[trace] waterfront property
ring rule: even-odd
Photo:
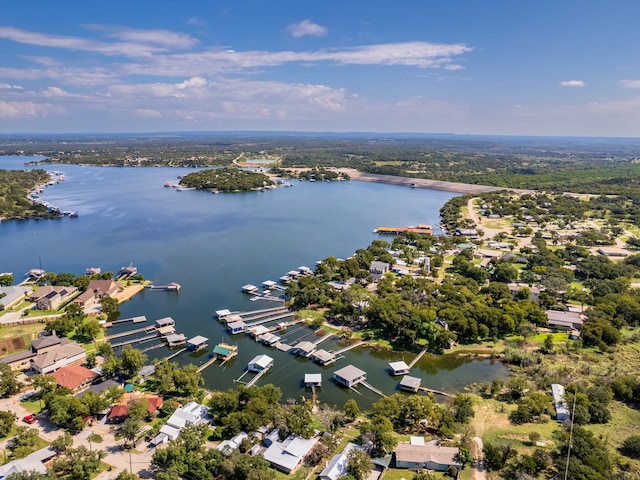
[[[185,335],[181,333],[177,334],[173,333],[168,335],[165,338],[169,347],[179,346],[185,344],[187,340]]]
[[[167,422],[161,427],[160,432],[152,441],[155,446],[175,439],[179,436],[180,432],[185,426],[192,425],[209,424],[210,418],[208,414],[209,408],[196,402],[190,402],[185,405],[175,410]]]
[[[459,449],[456,447],[445,447],[439,446],[435,440],[426,444],[412,444],[402,443],[397,446],[395,452],[396,467],[410,469],[426,469],[440,471],[446,471],[451,467],[459,469],[463,466],[457,457]]]
[[[249,362],[247,367],[249,371],[256,372],[261,372],[267,370],[273,366],[274,362],[273,358],[267,355],[262,354],[256,356]]]
[[[551,310],[547,310],[546,313],[548,317],[548,322],[551,327],[563,331],[570,332],[574,330],[582,330],[583,318],[581,314],[577,312],[565,311],[567,312]]]
[[[86,350],[74,342],[70,342],[66,339],[62,342],[55,346],[48,348],[41,354],[33,344],[37,342],[32,342],[32,348],[39,352],[30,359],[30,368],[37,373],[42,374],[51,373],[65,366],[73,364],[79,364],[84,362],[86,358]]]
[[[77,393],[89,387],[90,385],[99,375],[95,372],[79,365],[75,364],[71,364],[60,368],[51,374],[58,386],[68,388],[73,393]]]
[[[408,375],[404,375],[399,383],[399,389],[412,392],[418,392],[421,386],[421,378],[415,377]]]
[[[30,287],[20,286],[0,286],[0,309],[9,309],[18,304],[32,291]]]
[[[364,451],[363,447],[353,443],[349,442],[341,453],[335,455],[327,464],[318,477],[318,480],[336,480],[341,477],[346,475],[347,473],[348,456],[350,451],[355,450],[360,450]]]
[[[366,372],[352,365],[349,365],[336,371],[333,376],[334,380],[343,385],[350,388],[366,380]]]
[[[71,298],[78,291],[77,287],[44,285],[30,295],[29,299],[36,304],[36,308],[39,310],[57,310],[60,306]]]
[[[119,285],[115,282],[111,280],[91,280],[85,292],[82,293],[72,301],[84,308],[89,307],[99,302],[103,297],[113,297],[119,290]]]

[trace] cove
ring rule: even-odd
[[[331,256],[345,258],[379,237],[371,232],[379,226],[404,226],[428,222],[438,234],[439,209],[454,193],[363,182],[293,182],[293,187],[253,193],[218,194],[166,188],[162,185],[194,170],[183,168],[131,168],[48,165],[44,169],[63,171],[66,181],[47,188],[40,197],[63,210],[78,211],[78,219],[4,221],[0,223],[0,271],[12,272],[18,281],[28,269],[40,266],[47,271],[80,274],[88,267],[99,267],[104,271],[114,271],[132,263],[148,279],[161,286],[173,281],[182,284],[179,294],[146,290],[121,306],[121,317],[144,315],[151,321],[168,315],[175,319],[177,331],[190,338],[199,334],[209,338],[210,349],[221,340],[238,345],[239,355],[225,366],[213,365],[202,372],[208,389],[225,389],[234,386],[249,361],[261,352],[275,358],[274,366],[257,384],[273,383],[283,390],[284,398],[310,396],[301,383],[305,373],[322,373],[324,383],[317,396],[321,402],[340,405],[352,397],[365,409],[380,397],[361,387],[360,394],[336,386],[330,380],[333,372],[351,363],[368,373],[368,382],[388,394],[395,392],[399,377],[391,377],[386,371],[388,361],[412,359],[412,354],[360,348],[348,351],[341,360],[325,368],[257,343],[244,335],[229,336],[213,314],[223,308],[242,311],[273,307],[272,302],[252,301],[239,290],[244,283],[259,285],[266,280],[276,280],[288,271],[304,265],[314,269],[316,261]],[[507,376],[507,370],[501,363],[467,357],[425,355],[410,373],[421,378],[423,386],[455,392],[474,382],[482,383]],[[34,157],[0,157],[0,168],[21,169]],[[179,363],[205,364],[207,353],[192,356],[185,353],[173,359]],[[151,359],[169,356],[169,349],[161,348],[147,352]],[[336,337],[321,344],[323,349],[338,349],[342,345]],[[307,329],[289,334],[312,339],[314,334]]]

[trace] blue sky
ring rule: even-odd
[[[108,2],[60,0],[3,0],[0,18],[0,132],[127,132],[233,130],[388,132],[578,136],[640,136],[640,2],[636,0],[537,0],[424,0],[278,1],[112,0]]]

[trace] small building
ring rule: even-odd
[[[234,334],[243,333],[247,331],[247,326],[245,322],[241,321],[237,321],[237,322],[228,323],[227,326],[228,331],[232,334]]]
[[[277,284],[276,282],[271,280],[269,280],[262,282],[263,289],[267,289],[270,290],[277,286]]]
[[[45,447],[23,458],[13,460],[1,466],[0,467],[0,479],[4,479],[12,475],[20,475],[29,472],[36,472],[40,474],[44,477],[47,476],[48,470],[44,463],[57,455],[56,452],[49,447]]]
[[[185,335],[181,333],[177,334],[172,334],[165,336],[166,340],[169,347],[184,345],[185,344],[187,340]]]
[[[74,393],[76,393],[89,387],[89,386],[99,375],[95,372],[79,365],[73,364],[71,365],[63,366],[51,374],[58,386],[65,387],[72,391]]]
[[[274,363],[274,359],[266,355],[262,354],[255,357],[249,362],[247,367],[249,371],[256,372],[260,372],[268,369],[272,367]]]
[[[618,257],[620,258],[629,256],[630,251],[626,249],[618,247],[600,247],[596,250],[602,255],[610,257]]]
[[[254,286],[256,285],[249,284],[245,284],[247,285],[242,286],[242,292],[245,293],[255,293],[258,291],[258,287]]]
[[[257,341],[269,346],[273,346],[279,342],[280,342],[281,338],[281,337],[272,333],[265,333],[256,337]]]
[[[457,457],[459,449],[456,447],[442,447],[433,442],[423,445],[413,445],[405,443],[397,445],[395,452],[396,468],[425,469],[440,471],[446,471],[451,467],[459,469],[463,466]]]
[[[321,387],[322,385],[322,374],[318,373],[319,374],[305,374],[304,381],[306,387],[310,387],[312,386],[317,387]]]
[[[290,474],[298,468],[314,446],[317,444],[317,438],[305,439],[301,437],[291,435],[282,442],[277,441],[273,441],[263,454],[263,457],[270,463],[272,467],[286,474]]]
[[[171,335],[175,333],[175,327],[172,325],[167,325],[165,326],[159,327],[157,328],[157,332],[162,336],[167,337],[165,336]]]
[[[312,342],[306,341],[301,341],[294,346],[294,353],[299,356],[303,356],[307,357],[316,349],[316,345]]]
[[[348,456],[350,451],[355,450],[365,450],[362,446],[349,442],[341,453],[336,455],[328,462],[326,466],[321,472],[318,477],[318,480],[336,480],[341,477],[346,475],[347,473]]]
[[[118,271],[117,276],[129,276],[136,275],[137,273],[137,267],[133,266],[134,265],[131,265],[123,267]]]
[[[570,419],[570,413],[567,405],[565,399],[565,390],[563,386],[559,384],[551,384],[551,390],[554,401],[554,404],[556,412],[556,419],[561,422]]]
[[[399,389],[412,392],[418,392],[421,386],[421,378],[415,377],[408,375],[404,375],[399,383]]]
[[[224,343],[220,343],[214,347],[213,351],[213,355],[220,360],[226,361],[232,358],[237,355],[238,348],[237,346]]]
[[[256,326],[249,328],[247,332],[249,335],[257,340],[258,337],[267,333],[271,330],[267,327],[263,325],[256,325]]]
[[[203,336],[199,335],[192,338],[187,341],[187,347],[189,350],[198,351],[202,349],[207,348],[208,344],[208,338]]]
[[[580,313],[577,312],[548,310],[546,312],[548,318],[548,322],[550,326],[563,331],[569,332],[573,330],[582,330],[583,319]]]
[[[311,360],[322,365],[327,365],[335,361],[335,355],[323,349],[318,349],[311,354]]]
[[[377,261],[372,261],[369,268],[370,273],[377,274],[381,275],[390,271],[390,264],[385,262]]]
[[[175,320],[170,317],[165,317],[155,321],[155,327],[159,329],[160,328],[168,326],[175,326]]]
[[[221,309],[223,310],[219,310],[215,311],[216,317],[217,315],[218,320],[223,321],[226,316],[231,315],[231,311],[227,309]]]
[[[240,432],[230,439],[222,441],[216,448],[218,450],[222,452],[226,455],[231,455],[232,451],[238,449],[243,440],[248,439],[249,435],[245,432]]]
[[[86,276],[97,275],[101,273],[101,268],[99,267],[89,267],[85,270],[85,274]]]
[[[350,388],[366,380],[366,372],[352,365],[347,366],[342,368],[335,372],[333,376],[334,380],[343,385]]]
[[[529,289],[530,293],[530,300],[538,300],[541,291],[539,287],[535,286],[530,286],[526,284],[514,283],[509,283],[508,286],[510,291],[513,296],[516,296],[518,292],[524,289]]]
[[[18,304],[32,291],[30,287],[20,286],[0,286],[0,305],[0,309],[8,309]]]
[[[398,361],[396,362],[390,362],[389,365],[389,370],[390,372],[393,376],[404,375],[408,374],[410,371],[410,367],[403,361]]]
[[[228,324],[237,322],[242,321],[242,316],[236,313],[232,313],[227,315],[223,317],[223,321],[228,325]]]
[[[208,414],[209,408],[196,402],[190,402],[185,405],[175,410],[167,422],[161,427],[160,432],[151,442],[155,446],[175,439],[179,436],[180,432],[185,426],[192,425],[199,425],[204,423],[209,424],[210,418]]]

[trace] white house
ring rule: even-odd
[[[185,405],[175,410],[173,414],[161,429],[159,434],[153,439],[152,443],[156,445],[176,439],[179,435],[181,430],[188,425],[198,425],[204,423],[209,424],[208,407],[196,402],[190,402]]]
[[[565,390],[563,386],[559,384],[552,384],[551,387],[552,394],[556,411],[556,419],[560,421],[570,420],[570,413],[567,405],[565,399]]]
[[[291,435],[282,442],[277,441],[273,441],[263,454],[263,457],[270,463],[272,467],[284,473],[288,474],[296,470],[318,441],[314,438],[310,439],[305,439],[301,437]]]
[[[351,450],[364,450],[362,446],[349,442],[342,452],[334,456],[327,464],[320,474],[317,480],[335,480],[347,474],[346,470],[348,461],[348,455]]]

